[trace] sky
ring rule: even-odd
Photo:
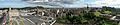
[[[28,2],[20,0],[0,0],[0,8],[9,7],[17,8],[21,7],[19,8],[24,7],[32,7],[39,6],[48,7],[52,7],[53,9],[53,7],[57,8],[61,7],[70,8],[74,8],[79,7],[77,8],[82,7],[87,7],[85,6],[89,5],[89,7],[98,7],[107,6],[111,7],[120,8],[120,2],[119,4],[120,0],[73,0],[75,1],[69,0],[64,0],[60,1],[48,2],[42,2],[36,3]]]

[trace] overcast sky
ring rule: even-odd
[[[0,0],[0,7],[25,7],[32,6],[36,6],[40,5],[38,6],[49,7],[64,7],[68,8],[81,7],[86,7],[87,3],[90,7],[95,7],[108,6],[113,7],[120,8],[120,2],[119,4],[120,0],[78,0],[71,2],[68,1],[70,0],[66,1],[68,0],[63,1],[53,2],[42,3],[42,2],[38,4],[35,4],[27,2],[20,0]]]

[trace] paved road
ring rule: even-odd
[[[42,17],[40,16],[22,16],[22,19],[23,17],[25,21],[28,21],[26,22],[24,23],[29,24],[33,25],[32,24],[34,24],[40,25],[40,24],[44,22],[40,20],[38,20]],[[34,23],[30,24],[32,23],[30,21],[32,21]],[[29,22],[28,19],[30,20]]]
[[[24,25],[35,25],[33,24],[26,19],[24,19]]]

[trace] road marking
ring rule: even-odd
[[[26,19],[35,25],[35,23],[29,19],[27,17]]]

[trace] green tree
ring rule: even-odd
[[[95,14],[94,15],[98,17],[98,15],[99,17],[101,13],[97,11],[93,13]]]
[[[105,11],[102,13],[109,14],[112,12],[110,11]]]

